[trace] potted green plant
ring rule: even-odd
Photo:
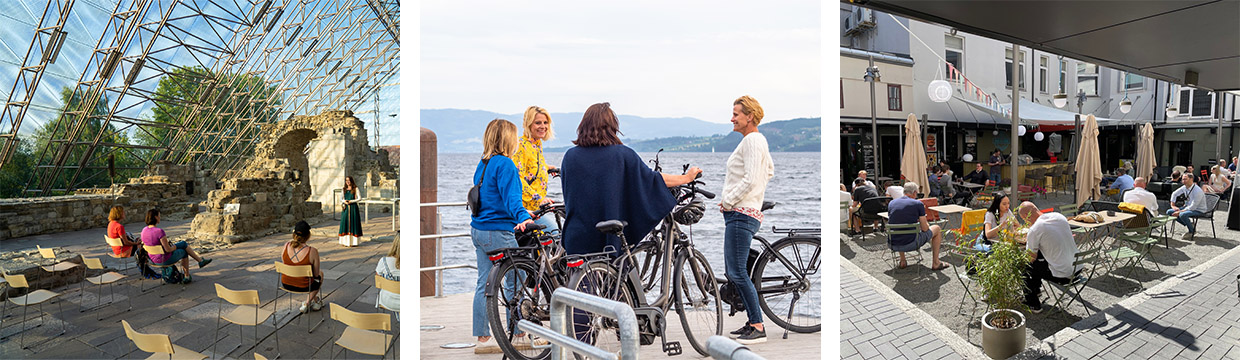
[[[1015,242],[1020,233],[1018,227],[1012,230],[1001,230],[998,241],[994,241],[989,253],[978,253],[969,258],[977,270],[976,278],[982,292],[984,301],[989,305],[990,311],[983,315],[981,323],[982,331],[982,346],[985,354],[996,359],[1004,359],[1024,351],[1026,344],[1026,327],[1024,315],[1017,309],[1024,309],[1023,298],[1024,285],[1023,274],[1031,259],[1024,247]]]

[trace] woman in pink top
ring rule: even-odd
[[[188,261],[187,255],[197,261],[200,268],[204,267],[212,261],[212,259],[204,259],[197,254],[185,241],[181,241],[175,244],[170,244],[164,231],[156,226],[160,218],[158,209],[149,209],[145,218],[146,227],[142,230],[141,237],[143,244],[149,246],[161,246],[166,254],[150,254],[149,256],[152,262],[159,265],[170,265],[180,260],[184,275],[185,283],[191,282],[191,278],[189,274]]]

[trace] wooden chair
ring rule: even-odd
[[[7,299],[4,312],[7,314],[7,305],[10,303],[23,307],[22,319],[24,323],[30,305],[39,305],[39,313],[40,324],[35,327],[40,327],[44,325],[42,304],[60,295],[61,294],[48,290],[42,289],[29,291],[29,285],[24,275],[10,275],[0,270],[4,277],[8,286],[15,289],[22,288],[26,288],[28,292],[24,295]],[[31,347],[24,345],[24,334],[28,331],[23,327],[18,329],[21,334],[20,343],[23,349],[28,349]],[[62,325],[62,331],[57,335],[62,335],[66,333],[67,329],[67,323],[61,319]],[[63,304],[57,303],[59,310],[63,315]],[[42,341],[44,342],[56,338],[51,336],[49,339]],[[15,335],[11,334],[8,337]]]
[[[143,249],[148,253],[148,257],[151,255],[162,255],[166,254],[163,249],[162,245],[143,245]],[[177,261],[170,264],[159,264],[151,260],[148,265],[154,268],[161,269],[169,267],[175,267]],[[145,292],[157,289],[159,286],[148,289],[144,288],[145,280],[142,284],[141,292],[145,293]],[[162,277],[154,280],[158,281],[161,285],[166,283]],[[168,294],[160,294],[161,299]],[[182,284],[182,288],[184,288],[184,284]]]
[[[80,301],[79,312],[83,312],[87,310],[93,310],[103,306],[102,301],[102,286],[108,284],[111,295],[109,305],[115,301],[114,294],[114,289],[115,283],[126,277],[116,272],[106,272],[97,276],[87,277],[80,287]],[[84,284],[87,282],[97,285],[97,305],[89,309],[84,309]],[[85,258],[84,256],[83,260],[87,268],[91,270],[105,270],[101,261],[97,258]],[[128,296],[129,307],[126,311],[132,311],[132,293]],[[96,321],[102,321],[103,316],[99,316]]]
[[[333,343],[333,347],[329,350],[332,354],[333,360],[335,355],[334,346],[338,345],[346,349],[363,354],[385,356],[395,335],[383,333],[379,331],[391,331],[391,317],[387,314],[370,314],[353,312],[335,303],[330,303],[328,308],[332,319],[338,321],[346,326],[338,339]]]
[[[292,306],[293,301],[292,294],[299,294],[308,295],[311,291],[300,291],[290,290],[284,287],[281,281],[279,275],[283,275],[293,277],[304,277],[308,278],[313,277],[313,269],[311,265],[287,265],[282,262],[275,262],[274,264],[277,275],[277,288],[283,292],[279,294],[289,294],[290,306]],[[312,326],[307,323],[307,329],[310,334],[321,324],[326,320],[322,319]],[[277,295],[276,301],[278,302],[280,295]],[[297,312],[299,317],[301,312]]]
[[[140,350],[153,353],[147,360],[164,359],[176,359],[201,360],[206,358],[207,356],[180,346],[172,344],[168,335],[162,334],[145,334],[136,332],[126,320],[121,320],[122,324],[125,331],[126,335]]]
[[[257,290],[231,290],[215,282],[217,298],[219,300],[215,330],[215,338],[212,353],[219,355],[215,350],[219,340],[219,323],[221,319],[238,326],[238,339],[243,339],[242,326],[254,326],[255,347],[259,344],[258,326],[270,318],[272,319],[272,326],[276,328],[275,335],[276,341],[277,359],[280,355],[280,349],[278,331],[278,324],[275,320],[274,311],[262,309]],[[225,315],[222,311],[225,301],[237,306]],[[228,354],[240,347],[242,343],[238,342],[234,348],[228,350],[223,354]]]
[[[116,255],[114,251],[110,248],[106,251],[107,255],[123,263],[126,262],[125,259],[133,259],[133,268],[138,269],[137,262],[137,256],[124,256]],[[105,241],[109,247],[114,247],[124,246],[124,245],[121,239],[108,237],[105,234]],[[139,269],[137,275],[142,277],[141,271]],[[122,266],[121,270],[122,274],[126,268]]]

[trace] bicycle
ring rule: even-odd
[[[486,253],[494,265],[488,277],[485,290],[488,321],[497,344],[508,358],[524,360],[547,358],[550,354],[550,346],[538,346],[527,337],[524,342],[514,342],[518,337],[517,323],[522,319],[541,324],[549,322],[551,292],[567,283],[567,272],[562,260],[565,252],[560,243],[558,233],[543,232],[543,225],[528,225],[526,230],[517,234],[519,247],[497,249]],[[534,212],[535,216],[555,215],[558,224],[562,224],[564,209],[563,204],[546,204]]]
[[[642,277],[655,275],[654,268],[644,275],[638,267],[637,259],[630,246],[623,246],[623,253],[613,259],[612,255],[617,253],[614,248],[599,253],[570,256],[565,263],[573,273],[568,284],[571,289],[632,305],[637,318],[641,345],[651,345],[656,336],[662,338],[662,350],[669,355],[680,355],[683,351],[679,341],[668,341],[666,335],[666,313],[675,307],[691,346],[701,355],[708,355],[705,344],[707,337],[722,334],[722,304],[719,300],[719,285],[705,256],[694,248],[691,237],[680,231],[678,224],[691,225],[699,220],[703,207],[696,195],[714,198],[714,194],[696,187],[702,183],[696,180],[688,184],[676,187],[678,206],[659,223],[657,242],[642,242],[658,248],[649,253],[658,257],[659,295],[657,299],[648,302]],[[574,325],[574,331],[577,338],[604,349],[618,350],[618,327],[615,320],[596,315],[584,322],[585,329]],[[598,223],[596,227],[599,231],[617,236],[622,244],[627,244],[623,232],[628,223],[618,220],[609,220]],[[580,318],[584,310],[575,310],[574,319]],[[685,215],[696,210],[698,216]],[[603,345],[603,341],[617,343]]]

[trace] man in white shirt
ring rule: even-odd
[[[1071,230],[1066,218],[1061,214],[1053,212],[1042,214],[1033,202],[1023,202],[1017,213],[1026,223],[1033,224],[1029,229],[1026,248],[1029,252],[1031,261],[1025,272],[1025,303],[1034,314],[1043,311],[1040,299],[1042,280],[1053,281],[1060,284],[1068,284],[1080,268],[1073,265],[1078,250]]]
[[[1158,214],[1158,204],[1155,194],[1146,190],[1147,184],[1147,180],[1142,177],[1137,177],[1134,181],[1133,188],[1124,194],[1123,202],[1133,203],[1142,205],[1153,214]]]
[[[1168,209],[1167,215],[1176,217],[1176,221],[1185,226],[1189,231],[1184,235],[1183,240],[1187,241],[1192,239],[1196,229],[1191,217],[1203,214],[1209,210],[1206,203],[1204,190],[1195,183],[1196,177],[1193,173],[1187,173],[1182,175],[1181,179],[1182,187],[1175,190],[1171,195],[1171,209]],[[1182,207],[1176,205],[1177,199],[1182,196],[1186,198],[1185,203]]]
[[[892,185],[887,187],[885,191],[886,195],[892,198],[892,200],[901,198],[905,196],[904,192],[904,188],[900,186],[896,186]]]
[[[873,188],[877,189],[877,186],[872,182],[867,179],[868,174],[866,170],[862,170],[858,172],[857,179],[864,181],[865,185],[870,187]],[[855,188],[854,186],[854,190],[855,192]]]

